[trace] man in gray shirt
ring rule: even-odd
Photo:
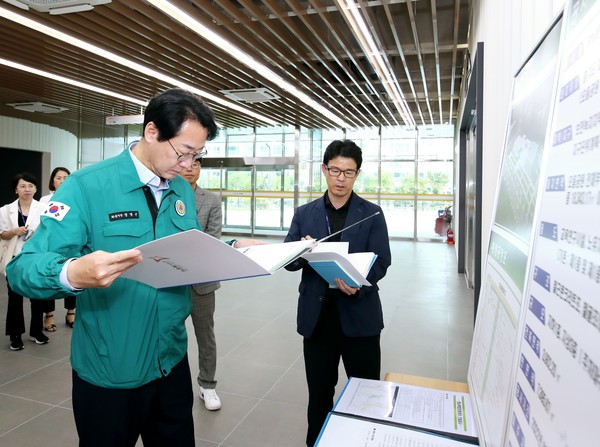
[[[197,379],[200,387],[200,397],[204,402],[206,408],[213,411],[221,409],[221,401],[215,390],[217,383],[215,379],[217,353],[214,329],[215,292],[220,286],[219,282],[191,285],[192,303],[192,310],[191,315],[198,347],[199,374]],[[220,240],[222,227],[222,210],[220,197],[202,188],[197,185],[201,168],[201,158],[197,158],[189,168],[183,170],[180,174],[193,187],[195,197],[197,218],[204,232]]]

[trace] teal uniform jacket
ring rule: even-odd
[[[170,188],[164,191],[155,226],[136,169],[127,150],[119,155],[71,174],[49,203],[58,202],[71,208],[53,213],[57,218],[42,215],[40,226],[18,256],[9,263],[7,270],[11,288],[25,296],[46,299],[59,299],[71,292],[61,285],[59,276],[64,260],[100,250],[111,252],[133,248],[141,244],[182,231],[200,228],[196,218],[194,192],[186,181],[178,176],[170,180]],[[108,388],[135,388],[168,374],[184,357],[187,351],[187,337],[185,321],[191,311],[191,299],[188,287],[157,289],[133,280],[118,278],[109,288],[84,289],[77,294],[77,317],[72,337],[71,362],[73,368],[81,378],[95,385]]]

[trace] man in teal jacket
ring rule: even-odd
[[[200,227],[196,218],[194,193],[180,174],[202,151],[206,141],[216,137],[217,128],[211,111],[199,98],[183,90],[173,89],[156,96],[146,108],[142,137],[137,144],[115,157],[83,169],[71,175],[52,199],[34,236],[7,268],[11,286],[22,295],[46,299],[60,298],[69,293],[77,293],[78,317],[72,337],[73,409],[81,446],[134,446],[140,434],[145,446],[195,446],[192,415],[193,395],[187,353],[187,338],[185,322],[192,308],[188,287],[155,289],[142,283],[118,277],[126,270],[142,260],[136,246],[174,233]]]

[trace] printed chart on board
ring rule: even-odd
[[[600,263],[600,54],[600,1],[573,1],[565,17],[566,34],[561,52],[562,56],[546,172],[526,298],[527,306],[524,329],[518,352],[518,367],[509,422],[506,446],[536,446],[573,447],[598,445],[600,438]]]
[[[539,185],[542,168],[555,81],[561,30],[561,21],[557,20],[516,75],[514,82],[495,213],[484,271],[473,339],[477,341],[472,348],[469,370],[469,383],[477,420],[480,442],[489,447],[500,447],[505,430],[514,374],[519,327],[522,313],[525,282],[528,266]]]

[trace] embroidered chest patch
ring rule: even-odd
[[[139,212],[137,211],[121,211],[117,212],[109,213],[109,221],[114,221],[130,219],[138,219],[139,217]]]

